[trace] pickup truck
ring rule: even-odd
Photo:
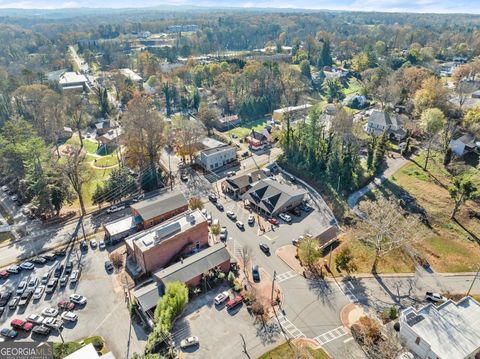
[[[238,306],[242,304],[243,302],[243,296],[239,295],[238,295],[233,299],[229,300],[226,305],[227,310],[229,310],[233,309]]]

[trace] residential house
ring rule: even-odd
[[[293,106],[287,107],[274,110],[272,117],[272,120],[282,122],[285,118],[286,113],[290,116],[290,120],[293,121],[303,118],[308,114],[308,112],[312,106],[311,104],[303,104],[305,105]]]
[[[306,192],[295,188],[286,184],[279,183],[279,182],[269,178],[265,178],[255,183],[241,197],[244,201],[248,201],[252,209],[259,213],[269,216],[275,216],[283,212],[288,211],[298,206],[303,202]]]
[[[124,68],[119,70],[121,74],[122,74],[133,82],[136,83],[141,83],[143,80],[141,76],[136,73],[132,70],[128,68]]]
[[[224,145],[224,146],[203,150],[202,149],[196,159],[196,163],[203,167],[206,171],[214,171],[227,165],[235,161],[236,159],[236,151],[235,147],[228,145]]]
[[[239,115],[230,115],[232,116],[227,116],[220,118],[216,121],[214,125],[216,129],[223,132],[231,129],[236,127],[240,125],[241,121],[238,116]]]
[[[88,89],[88,80],[86,76],[82,74],[78,74],[75,72],[64,72],[59,78],[59,83],[64,91],[70,91],[82,93],[83,91]]]
[[[452,151],[456,156],[461,157],[468,153],[480,148],[480,142],[475,142],[475,137],[471,134],[467,133],[455,138],[450,141],[449,146],[452,150]]]
[[[400,328],[400,335],[408,349],[418,357],[426,359],[480,359],[480,303],[468,296],[457,302],[449,300],[438,306],[430,304],[418,309],[410,307],[402,311],[399,318]]]
[[[131,205],[132,214],[135,218],[135,222],[139,230],[143,229],[147,229],[188,210],[188,201],[182,193],[174,191],[172,192],[168,192],[142,201]]]
[[[110,120],[107,120],[102,118],[97,120],[94,125],[96,133],[96,136],[99,137],[107,133],[111,130],[117,127],[112,124]]]
[[[249,144],[249,148],[252,150],[258,150],[262,149],[269,144],[271,140],[271,136],[267,129],[265,128],[262,132],[258,132],[254,130],[252,130],[249,136],[246,136],[245,141]]]
[[[119,127],[117,128],[109,129],[106,133],[102,135],[97,137],[97,141],[109,151],[113,150],[114,149],[119,146],[122,136],[123,138],[124,132],[123,128]]]
[[[365,128],[366,132],[374,135],[379,136],[386,132],[388,137],[395,140],[399,141],[406,137],[406,131],[403,127],[400,119],[398,115],[394,114],[390,114],[383,110],[373,109],[368,119],[368,122]]]
[[[198,209],[192,212],[183,213],[160,224],[128,237],[125,239],[127,256],[136,266],[134,275],[151,273],[160,268],[165,268],[177,261],[182,256],[197,252],[202,248],[208,247],[209,229],[208,224],[206,219]]]
[[[237,175],[229,178],[226,178],[221,184],[222,191],[232,196],[233,198],[238,199],[256,182],[267,177],[267,176],[263,170],[257,170],[250,173]]]

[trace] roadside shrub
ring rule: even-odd
[[[102,350],[104,343],[102,339],[102,338],[97,336],[97,337],[92,338],[91,343],[94,346],[95,350],[100,351]]]
[[[192,197],[189,201],[189,205],[190,209],[194,210],[197,209],[203,209],[204,206],[202,200],[198,197]]]
[[[235,279],[235,275],[231,270],[228,274],[227,278],[228,282],[232,285],[234,285]]]
[[[109,257],[114,267],[117,268],[117,269],[122,267],[123,265],[123,256],[121,253],[117,252],[112,252]]]

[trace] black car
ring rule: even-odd
[[[212,203],[216,203],[217,201],[217,196],[215,194],[211,193],[212,194],[209,194],[208,198]]]
[[[301,212],[299,208],[298,209],[297,207],[292,209],[291,208],[290,213],[298,217],[302,216],[301,215]]]
[[[54,278],[60,278],[63,272],[64,268],[64,266],[62,265],[60,265],[56,267],[54,273]]]
[[[65,274],[70,274],[73,268],[73,263],[70,261],[66,263],[65,270]]]
[[[46,253],[48,254],[43,254],[43,256],[47,261],[51,261],[55,260],[56,256],[54,253]]]
[[[0,330],[0,335],[6,338],[13,339],[19,334],[15,331],[15,330],[7,328],[4,328]]]
[[[259,246],[263,253],[264,252],[266,254],[270,253],[270,249],[269,249],[268,245],[262,243],[262,244],[259,245]]]
[[[40,325],[42,326],[35,326],[32,330],[33,333],[40,335],[45,335],[45,336],[50,334],[51,330],[50,328],[44,325]]]
[[[224,210],[224,206],[219,202],[216,202],[215,204],[216,208],[220,211],[223,211]]]
[[[258,265],[253,265],[252,268],[252,277],[255,282],[259,282],[260,280],[259,268]]]
[[[80,244],[80,248],[83,252],[84,251],[88,250],[88,246],[87,241],[83,240],[82,240]]]
[[[35,264],[45,264],[47,261],[47,259],[42,256],[39,256],[34,258],[30,261],[33,262]]]
[[[54,254],[59,257],[64,257],[66,254],[66,250],[57,250],[53,252],[55,253]]]

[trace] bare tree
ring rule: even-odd
[[[174,137],[179,155],[185,160],[185,158],[187,155],[192,163],[193,161],[193,157],[200,147],[201,142],[205,135],[203,128],[196,122],[183,117],[176,119],[172,129],[172,137]]]
[[[88,178],[88,174],[85,162],[84,163],[86,155],[84,151],[82,151],[81,147],[77,145],[71,145],[66,150],[66,155],[59,163],[59,167],[60,173],[63,173],[67,177],[71,184],[73,189],[77,195],[79,199],[81,214],[84,215],[86,214],[86,210],[82,193],[83,185],[87,182]]]
[[[418,237],[419,219],[413,216],[403,217],[401,208],[392,200],[381,197],[376,201],[365,201],[360,203],[358,207],[362,214],[362,220],[358,222],[356,230],[357,238],[368,246],[373,248],[375,253],[375,257],[371,272],[375,273],[379,258],[393,250],[403,247],[405,244],[413,242]]]
[[[247,280],[248,283],[249,281],[249,271],[248,269],[250,265],[251,261],[253,257],[253,251],[251,247],[247,245],[242,247],[242,248],[239,252],[239,258],[240,264],[243,268],[243,271],[244,275]]]

